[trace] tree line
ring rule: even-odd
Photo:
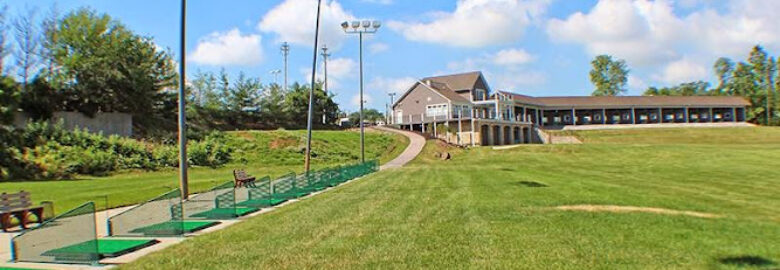
[[[780,58],[770,55],[763,47],[756,45],[752,49],[747,58],[743,61],[737,62],[725,57],[718,58],[713,65],[713,70],[718,79],[718,85],[712,88],[709,82],[700,81],[688,82],[669,87],[659,87],[651,86],[642,95],[649,96],[741,96],[748,100],[752,105],[746,110],[748,121],[761,124],[774,125],[780,125],[780,101],[777,95],[777,89],[780,89]],[[624,60],[614,58],[608,55],[598,55],[591,63],[590,80],[595,85],[594,96],[615,96],[623,94],[627,91],[627,78],[629,70]]]
[[[172,136],[172,132],[176,130],[178,75],[175,61],[170,50],[157,46],[150,37],[138,35],[116,19],[84,7],[62,15],[54,5],[42,19],[38,20],[38,10],[30,9],[14,18],[9,18],[8,6],[0,9],[0,121],[7,127],[13,118],[13,113],[20,110],[39,120],[49,119],[55,111],[77,111],[89,116],[102,112],[121,112],[133,115],[134,133],[144,137]],[[241,74],[231,79],[224,70],[217,74],[210,72],[199,72],[187,84],[188,118],[193,136],[208,130],[299,128],[306,126],[309,87],[294,83],[286,92],[277,84],[262,85],[259,78]],[[316,84],[314,113],[317,126],[331,126],[338,115],[338,105],[322,89],[321,84]],[[6,65],[2,61],[9,54],[13,55],[14,65]]]

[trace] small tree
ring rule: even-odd
[[[592,68],[590,72],[590,79],[596,88],[592,94],[594,96],[616,96],[625,93],[626,91],[627,78],[629,71],[624,60],[614,60],[610,55],[599,55],[591,62]]]
[[[37,57],[40,51],[40,41],[38,35],[38,30],[35,23],[34,23],[37,12],[35,9],[28,9],[26,14],[20,15],[14,19],[13,23],[17,48],[15,52],[16,65],[18,69],[18,74],[21,78],[22,89],[27,91],[27,85],[31,78],[35,68],[38,66],[39,58]]]

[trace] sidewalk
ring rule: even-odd
[[[381,166],[379,170],[383,170],[395,168],[399,168],[411,161],[419,155],[425,145],[426,141],[425,138],[418,134],[412,132],[396,129],[378,126],[376,127],[372,127],[373,129],[401,134],[409,138],[410,142],[406,149],[396,158]]]

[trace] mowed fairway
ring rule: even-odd
[[[587,142],[582,145],[530,145],[507,150],[484,148],[465,150],[448,149],[455,155],[451,162],[434,159],[434,153],[445,148],[430,141],[421,157],[405,168],[383,171],[319,195],[254,218],[222,231],[194,238],[123,267],[130,269],[275,269],[338,268],[387,269],[447,268],[604,269],[644,268],[657,269],[725,269],[745,267],[763,269],[780,267],[780,128],[747,128],[743,129],[701,129],[594,131],[574,134]],[[604,205],[649,207],[705,213],[712,217],[701,217],[660,213],[562,210],[555,208],[567,205]],[[706,140],[680,139],[670,133]],[[626,135],[647,138],[625,141]]]

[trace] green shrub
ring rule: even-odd
[[[178,148],[174,145],[157,144],[113,135],[106,137],[100,134],[91,133],[86,130],[77,130],[71,131],[64,129],[62,123],[52,125],[45,122],[28,123],[26,128],[1,134],[3,147],[0,152],[0,180],[13,179],[64,179],[76,174],[104,175],[116,170],[133,169],[154,170],[165,167],[178,167]],[[231,162],[233,147],[229,146],[229,140],[223,133],[213,132],[206,135],[199,141],[194,140],[189,142],[189,161],[191,165],[217,167]]]

